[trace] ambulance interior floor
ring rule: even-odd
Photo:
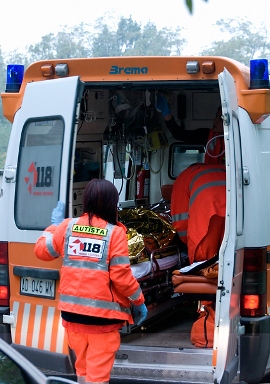
[[[192,324],[199,316],[197,312],[198,302],[185,302],[175,308],[168,311],[147,322],[140,327],[135,329],[130,333],[121,335],[121,344],[141,346],[149,346],[179,348],[195,348],[190,341],[190,335]]]

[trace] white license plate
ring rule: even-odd
[[[39,297],[45,297],[53,299],[55,298],[55,280],[47,279],[43,279],[28,277],[21,277],[20,284],[20,294],[25,295],[29,295]]]

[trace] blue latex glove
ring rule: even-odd
[[[65,216],[65,205],[63,202],[59,201],[58,200],[57,206],[53,209],[51,217],[51,223],[55,225],[58,225],[64,220]]]
[[[170,114],[171,114],[170,108],[167,101],[166,97],[164,95],[158,94],[156,98],[156,104],[155,106],[158,111],[161,112],[162,116],[166,116]]]
[[[134,323],[137,325],[141,325],[143,321],[145,321],[147,317],[148,312],[147,308],[145,304],[140,304],[142,305],[136,306],[134,304]]]

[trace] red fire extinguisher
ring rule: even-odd
[[[136,195],[136,199],[145,198],[145,197],[149,197],[149,187],[150,173],[149,169],[147,165],[143,165],[143,167],[138,170],[137,175]]]

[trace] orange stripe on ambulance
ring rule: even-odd
[[[15,343],[25,346],[49,351],[59,353],[68,353],[68,347],[65,334],[65,331],[62,325],[60,313],[53,307],[46,307],[42,305],[37,305],[26,303],[14,302],[13,304],[12,311],[17,314],[17,323],[11,328],[12,334],[12,338]]]

